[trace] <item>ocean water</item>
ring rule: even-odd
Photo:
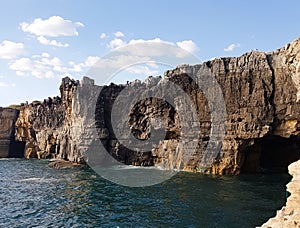
[[[216,177],[199,174],[180,172],[168,181],[154,186],[139,188],[130,188],[114,184],[100,177],[89,168],[64,169],[60,170],[52,169],[47,166],[49,161],[16,159],[0,159],[0,200],[1,204],[0,211],[0,227],[219,227],[223,228],[228,227],[254,227],[262,224],[270,217],[275,215],[276,210],[284,205],[286,195],[285,186],[291,177],[287,174],[226,176]]]

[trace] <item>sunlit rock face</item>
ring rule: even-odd
[[[236,174],[242,172],[258,172],[274,168],[286,168],[287,164],[300,158],[300,141],[299,137],[300,127],[300,88],[299,83],[300,79],[300,40],[296,40],[282,48],[270,53],[252,51],[236,58],[219,58],[193,66],[181,66],[165,72],[164,78],[158,77],[150,77],[144,83],[137,80],[126,85],[116,85],[96,86],[94,81],[86,77],[80,81],[64,78],[60,87],[61,96],[47,99],[22,106],[16,125],[16,139],[25,142],[25,157],[52,158],[59,158],[81,163],[88,159],[88,146],[93,144],[98,140],[105,149],[113,158],[125,164],[147,166],[157,166],[168,169],[181,169],[189,171],[200,171],[217,174]],[[129,91],[127,96],[134,96],[138,94],[149,93],[148,88],[166,83],[166,80],[175,84],[190,98],[197,113],[193,114],[192,109],[186,108],[184,116],[176,111],[182,107],[183,98],[175,92],[169,92],[164,95],[174,99],[174,105],[157,98],[159,94],[155,90],[151,90],[151,98],[143,99],[134,105],[122,120],[126,122],[126,126],[135,138],[143,141],[148,149],[147,140],[162,130],[166,133],[163,138],[149,150],[141,152],[125,146],[115,134],[111,122],[111,116],[114,104],[118,103],[117,98],[125,88],[137,88]],[[218,126],[218,122],[212,123],[212,113],[207,101],[214,96],[214,90],[205,95],[199,87],[200,78],[195,77],[194,81],[184,72],[197,72],[203,68],[207,69],[210,75],[215,78],[221,89],[226,108],[225,134],[220,142],[216,141],[212,142],[212,129]],[[182,129],[190,127],[186,123],[199,123],[199,134],[188,142],[196,149],[187,157],[184,147],[187,142],[183,140]],[[204,170],[199,168],[209,142],[220,148],[215,157],[214,161]],[[280,151],[282,143],[290,148]],[[98,135],[95,141],[95,130]],[[102,159],[107,159],[105,155]],[[184,134],[189,135],[188,131]],[[285,154],[288,149],[289,153]]]

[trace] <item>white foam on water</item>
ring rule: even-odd
[[[30,177],[32,178],[28,178],[17,180],[17,182],[33,182],[46,183],[55,182],[59,181],[59,179],[51,178],[46,178]]]

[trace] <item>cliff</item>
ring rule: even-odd
[[[288,197],[286,205],[280,210],[279,210],[274,218],[270,218],[266,223],[262,225],[262,228],[266,228],[279,227],[289,228],[300,227],[300,209],[299,205],[300,197],[300,160],[289,165],[289,172],[293,177],[293,178],[290,183],[287,184],[287,190],[291,195]]]
[[[157,77],[149,77],[145,82],[135,81],[126,85],[116,85],[100,86],[94,85],[94,81],[85,77],[81,82],[64,78],[60,87],[61,97],[49,98],[41,102],[35,102],[21,107],[20,114],[16,123],[16,139],[26,143],[25,152],[25,157],[52,158],[60,158],[74,162],[83,163],[88,155],[85,145],[90,145],[94,143],[94,133],[90,128],[95,124],[98,136],[102,144],[111,155],[119,161],[126,164],[149,166],[155,165],[170,169],[182,169],[190,171],[200,171],[219,174],[236,174],[242,172],[259,172],[265,169],[280,169],[285,168],[292,162],[300,158],[300,105],[300,38],[282,48],[270,53],[252,51],[236,58],[220,58],[193,66],[181,66],[165,72],[164,79]],[[154,149],[141,152],[123,145],[123,141],[116,137],[110,120],[112,111],[118,97],[125,88],[138,88],[134,90],[128,90],[126,96],[133,97],[137,94],[143,94],[151,92],[151,97],[140,101],[130,109],[126,119],[120,117],[136,138],[145,141],[153,134],[159,133],[159,125],[165,127],[165,137],[155,145]],[[209,97],[214,97],[214,91],[208,88],[205,95],[198,85],[202,83],[197,73],[204,70],[215,77],[221,89],[226,108],[226,117],[225,121],[226,131],[221,144],[210,134],[216,126],[212,124],[211,115],[217,110],[212,110],[208,103]],[[191,114],[193,108],[185,110],[186,115],[181,115],[177,110],[181,105],[182,99],[175,90],[166,95],[175,101],[173,106],[169,103],[154,97],[161,97],[161,92],[151,88],[168,82],[175,83],[189,97],[197,111],[197,116]],[[212,165],[202,171],[200,164],[209,143],[216,149],[221,149]],[[200,132],[196,141],[192,137],[183,142],[182,129],[193,129],[188,125],[182,123],[195,123],[199,122]],[[184,159],[186,143],[196,148],[188,160]],[[191,81],[186,72],[195,72],[195,81]],[[185,131],[185,135],[189,136],[189,131]],[[135,140],[127,142],[132,144]]]
[[[18,117],[18,115],[19,111],[15,109],[9,108],[0,108],[0,127],[1,125],[0,132],[0,158],[15,157],[23,157],[24,145],[24,143],[15,141],[15,123]]]

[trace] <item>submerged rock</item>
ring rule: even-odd
[[[57,169],[73,168],[76,167],[83,167],[83,165],[78,163],[73,162],[64,160],[56,160],[54,161],[53,161],[49,163],[49,167]]]

